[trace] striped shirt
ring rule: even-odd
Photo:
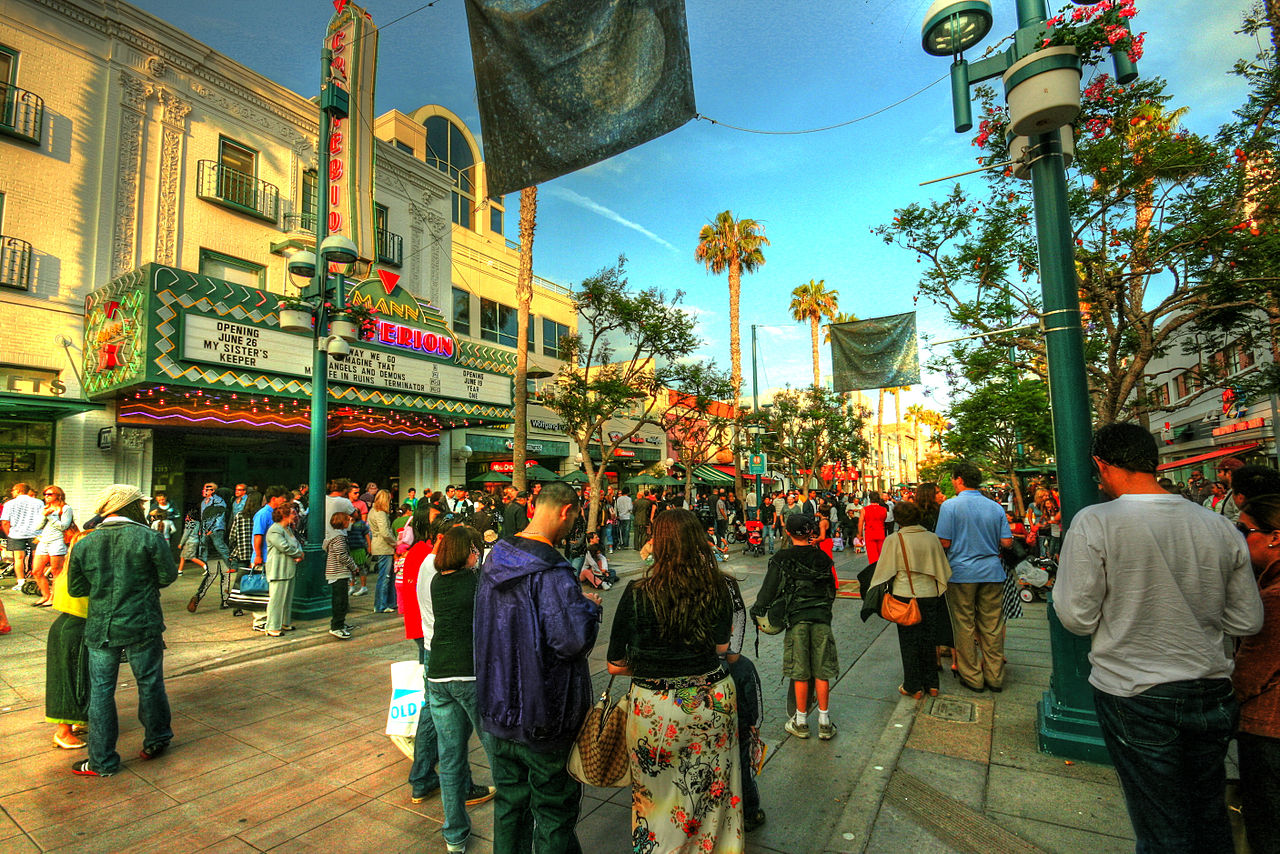
[[[325,541],[326,561],[325,577],[327,582],[332,582],[342,580],[348,580],[358,573],[358,568],[349,554],[345,531],[340,531]]]

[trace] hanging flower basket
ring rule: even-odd
[[[1038,155],[1032,150],[1033,140],[1026,136],[1015,136],[1011,132],[1008,136],[1008,158],[1012,163],[1012,173],[1015,178],[1028,181],[1031,177],[1031,162]],[[1058,130],[1064,168],[1070,168],[1074,159],[1074,136],[1070,125],[1065,125]]]
[[[1046,48],[1032,54],[1013,64],[1003,76],[1003,81],[1010,114],[1010,126],[1016,135],[1029,137],[1053,131],[1073,121],[1080,112],[1080,91],[1081,69],[1078,53],[1073,44]]]
[[[312,329],[313,317],[311,311],[303,305],[294,303],[280,303],[278,307],[279,326],[282,331],[310,333]]]
[[[330,334],[337,336],[348,342],[355,342],[360,340],[360,326],[356,319],[348,314],[339,314],[332,317],[330,324]]]

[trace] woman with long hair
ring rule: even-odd
[[[74,515],[71,507],[66,504],[65,493],[59,486],[51,485],[44,489],[43,495],[45,504],[43,520],[35,551],[32,573],[41,592],[41,598],[35,605],[39,607],[50,607],[53,601],[50,581],[46,576],[46,570],[50,570],[55,577],[62,572],[68,551],[66,532],[74,526]]]
[[[868,502],[862,511],[859,522],[859,535],[864,543],[869,563],[876,563],[879,559],[886,535],[886,522],[888,514],[888,509],[879,492],[871,491],[868,497]]]
[[[627,584],[613,622],[607,657],[610,674],[631,676],[627,732],[632,786],[632,840],[636,852],[742,852],[743,846],[742,770],[738,766],[736,689],[721,659],[728,651],[733,614],[727,587],[696,514],[678,509],[659,513],[652,525],[653,562],[642,578]]]
[[[370,532],[370,553],[376,575],[374,597],[374,613],[392,612],[396,610],[397,597],[394,585],[394,561],[396,546],[391,514],[391,492],[384,489],[377,492],[368,515],[368,524]]]
[[[919,524],[931,532],[936,530],[937,523],[943,496],[935,482],[922,482],[915,493],[914,502],[919,508],[921,512],[921,520]]]
[[[1257,854],[1275,854],[1280,851],[1280,827],[1275,820],[1280,811],[1280,721],[1280,656],[1280,494],[1253,497],[1243,506],[1237,525],[1246,540],[1264,606],[1263,628],[1258,634],[1239,640],[1232,679],[1240,709],[1239,730],[1237,734],[1243,817],[1249,846]]]

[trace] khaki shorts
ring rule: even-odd
[[[827,681],[835,679],[839,674],[838,656],[831,625],[823,623],[800,622],[787,629],[784,637],[783,672],[786,678],[794,680],[807,680],[811,678]]]

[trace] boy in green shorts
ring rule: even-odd
[[[795,514],[786,519],[786,530],[792,544],[770,558],[767,574],[751,612],[752,616],[763,615],[779,597],[785,597],[786,609],[783,666],[784,675],[793,681],[796,703],[796,714],[787,720],[784,730],[799,738],[808,738],[810,734],[808,719],[808,681],[813,678],[818,708],[818,737],[824,741],[835,737],[836,727],[829,717],[829,685],[839,672],[837,651],[831,628],[832,606],[837,594],[833,561],[814,544],[819,532],[816,520],[802,514]]]

